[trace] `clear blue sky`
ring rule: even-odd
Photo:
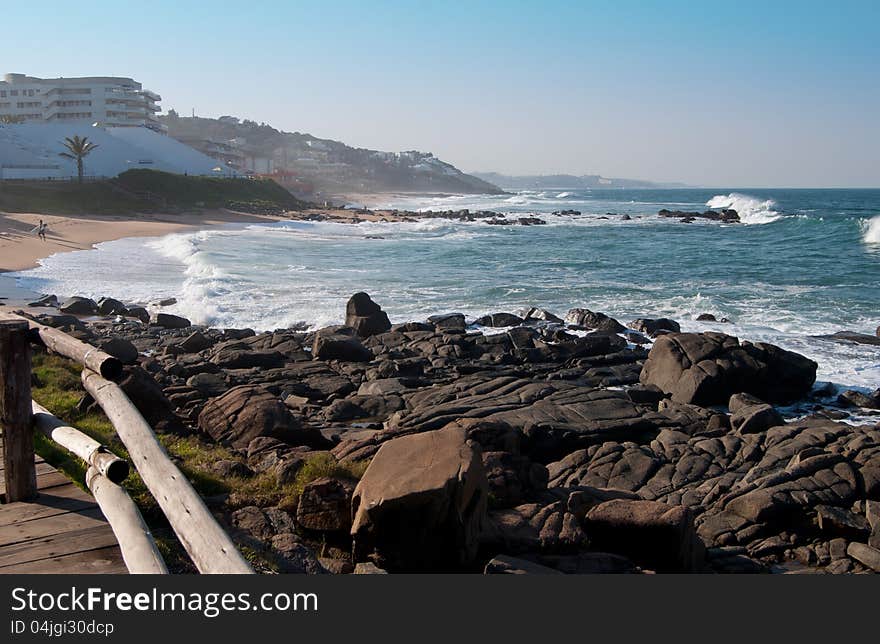
[[[719,186],[880,186],[880,2],[793,2],[555,1],[334,2],[157,0],[137,2],[4,2],[0,14],[0,70],[41,76],[130,75],[163,96],[162,108],[208,116],[231,114],[364,147],[388,150],[426,149],[466,170],[494,170],[511,173],[588,173]]]

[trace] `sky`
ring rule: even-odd
[[[233,115],[370,149],[429,151],[467,171],[496,171],[509,174],[594,174],[717,187],[880,187],[880,1],[836,1],[592,1],[448,0],[444,2],[252,0],[248,2],[152,0],[148,3],[49,0],[39,3],[4,2],[0,15],[0,71],[42,76],[127,75],[162,95],[162,109],[203,116]]]

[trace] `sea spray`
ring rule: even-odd
[[[880,215],[878,215],[869,220],[865,220],[863,225],[864,229],[863,240],[866,244],[880,244]]]
[[[706,203],[707,207],[715,209],[733,209],[738,213],[741,222],[747,224],[764,224],[777,221],[782,215],[774,209],[778,206],[775,201],[771,199],[762,200],[748,195],[737,193],[731,193],[727,195],[717,195],[713,197]]]

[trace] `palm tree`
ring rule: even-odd
[[[81,185],[83,181],[83,161],[84,157],[91,153],[98,145],[88,141],[87,137],[81,137],[77,135],[72,138],[68,137],[65,139],[64,144],[68,151],[60,153],[60,156],[77,161],[78,181]]]

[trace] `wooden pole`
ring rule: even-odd
[[[112,453],[104,446],[87,435],[61,421],[36,402],[32,401],[33,420],[34,428],[56,443],[60,445],[80,458],[114,483],[120,483],[127,478],[129,471],[129,463]]]
[[[0,321],[0,425],[3,431],[4,449],[5,499],[7,503],[33,499],[37,494],[31,407],[31,365],[27,323],[23,321]]]
[[[139,511],[125,490],[108,479],[93,467],[89,467],[86,476],[86,483],[116,536],[126,566],[130,574],[167,574],[168,570],[159,552],[154,540]]]
[[[199,495],[170,459],[149,425],[119,386],[89,370],[83,370],[82,375],[83,386],[101,406],[128,450],[133,464],[165,515],[199,572],[211,574],[253,574],[253,570],[238,550],[228,535],[215,520]]]
[[[123,365],[118,359],[57,329],[39,323],[33,320],[14,314],[3,314],[3,320],[18,320],[25,321],[36,335],[40,342],[52,351],[58,354],[73,360],[85,367],[99,373],[105,378],[117,383],[123,376]]]

